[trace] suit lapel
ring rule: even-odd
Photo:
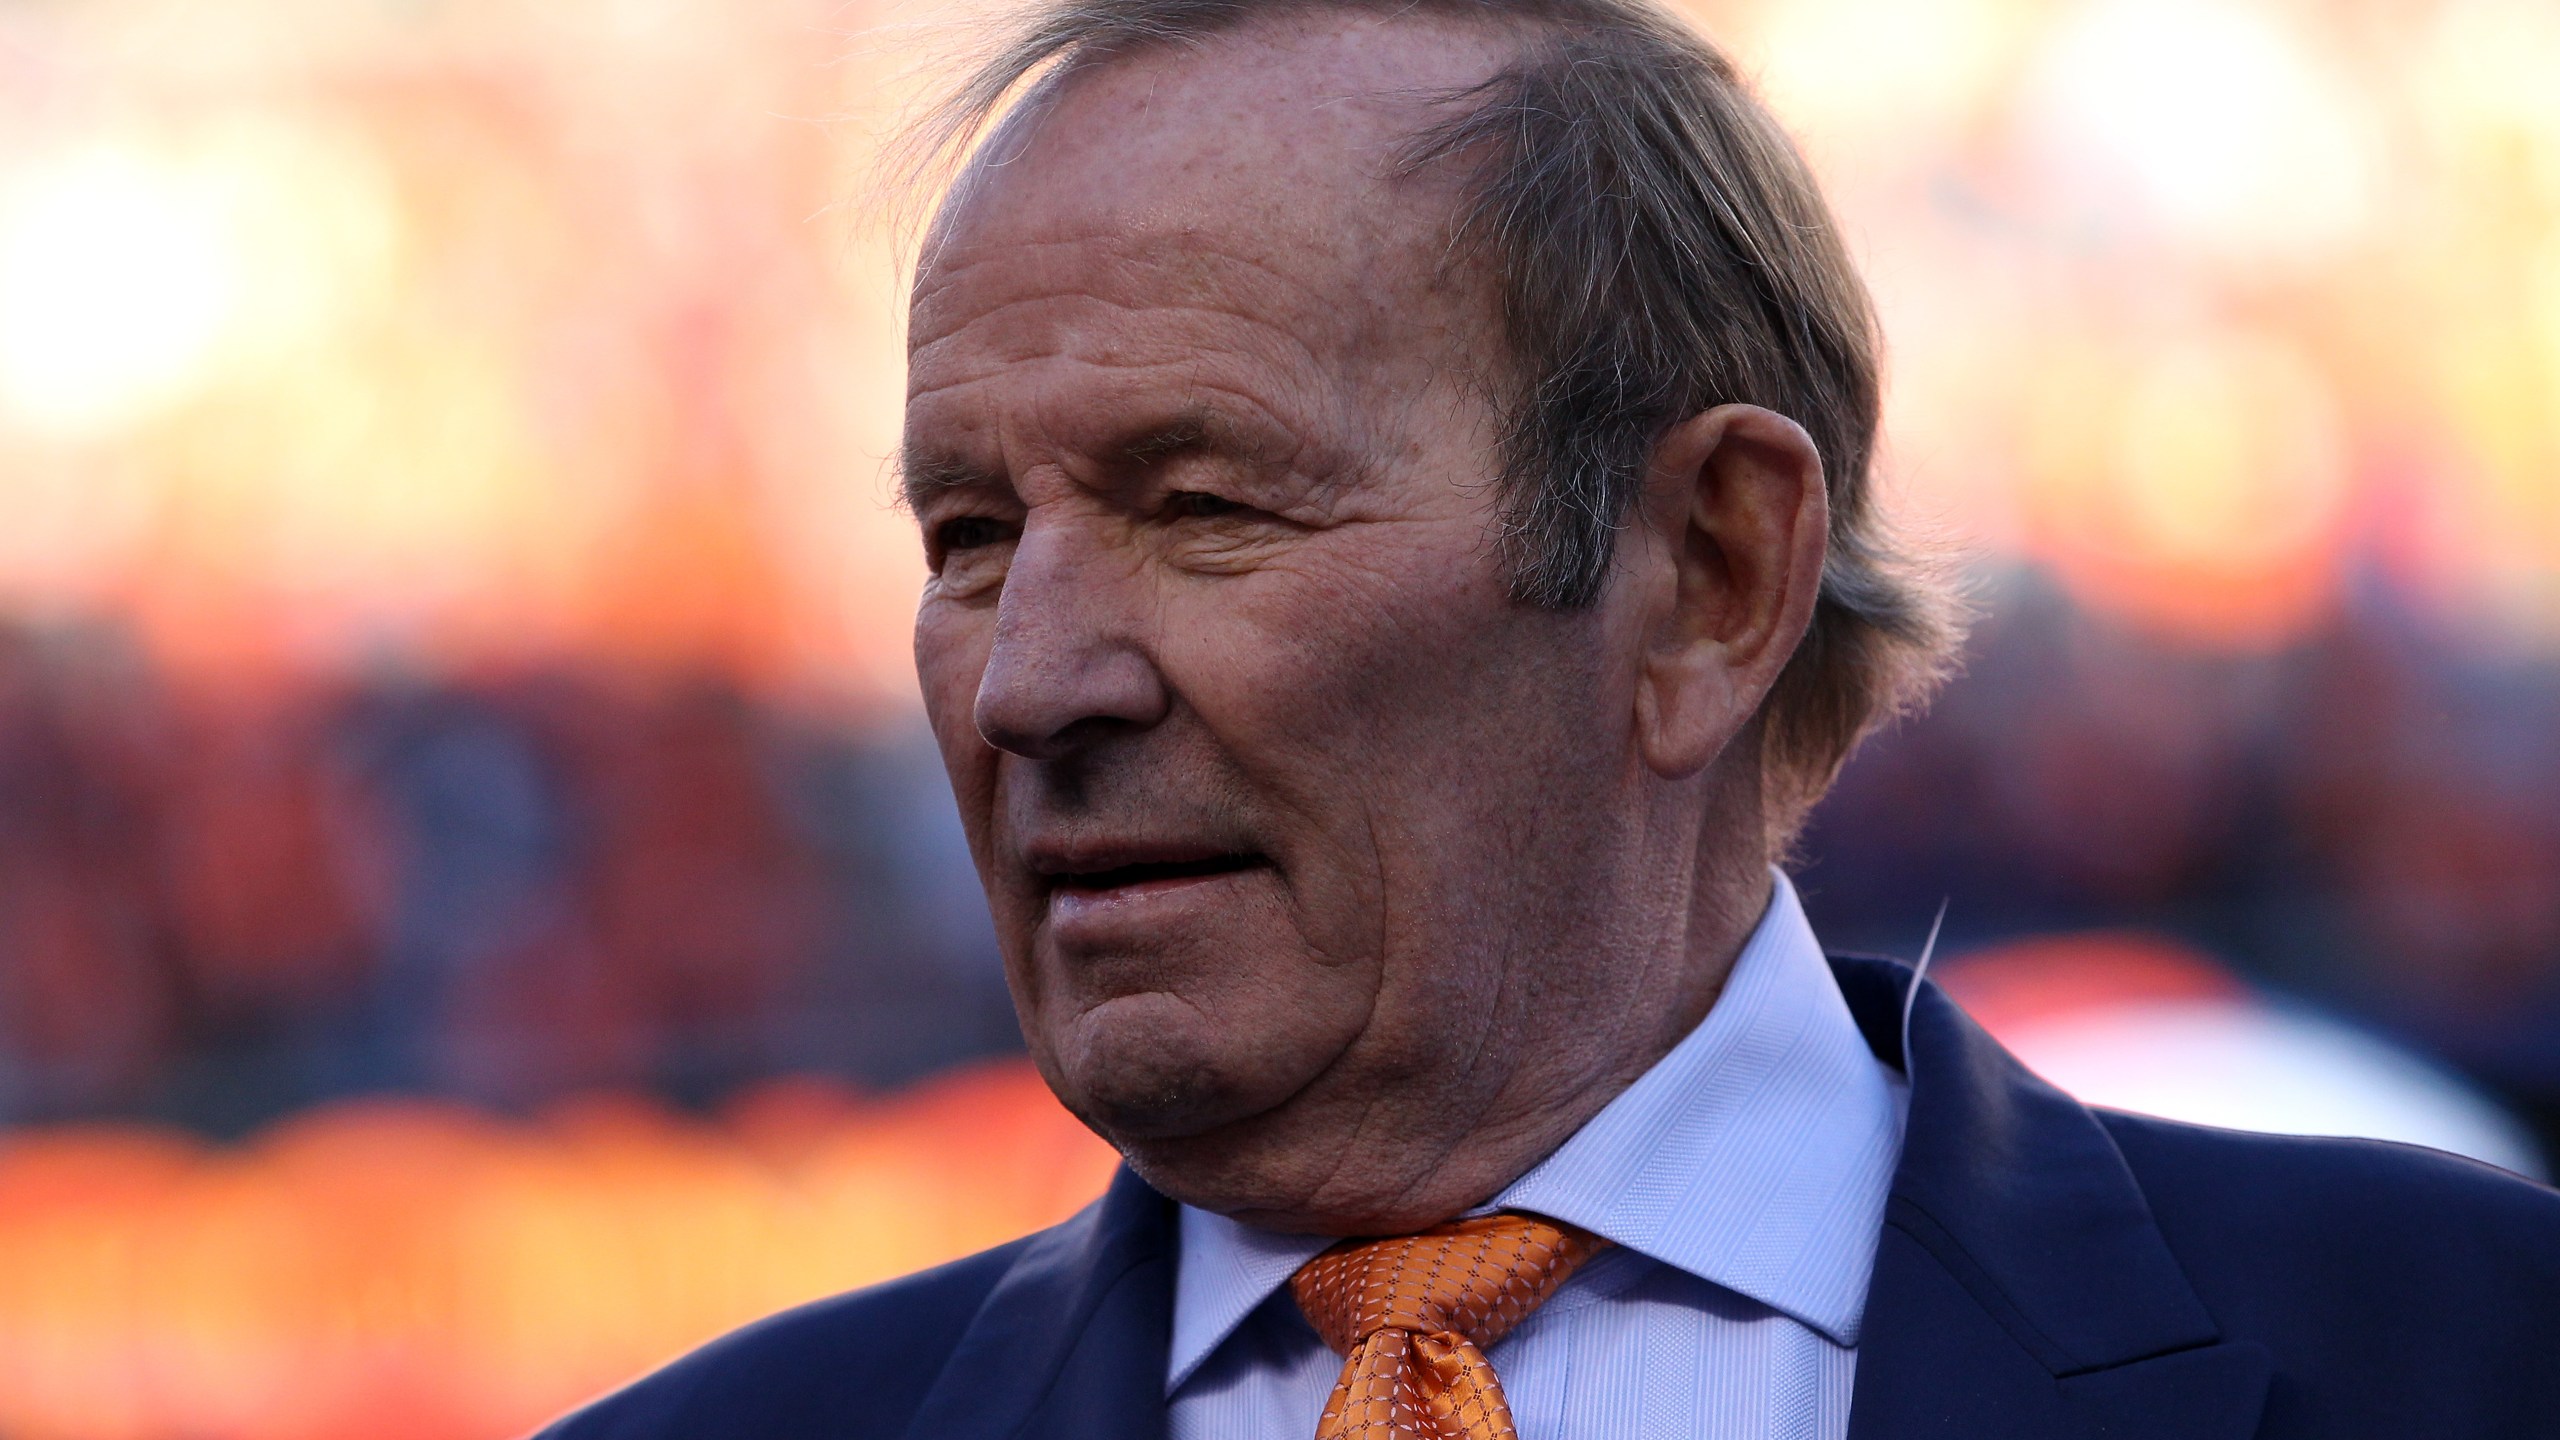
[[[2255,1434],[2271,1363],[2257,1346],[2227,1344],[2187,1282],[2113,1141],[2089,1111],[2018,1065],[1933,986],[1922,984],[1911,1009],[1911,1109],[1865,1313],[1850,1419],[1850,1440],[1951,1436],[1980,1440],[2105,1436],[2113,1440],[2236,1440]],[[1887,960],[1834,959],[1834,971],[1872,1049],[1901,1064],[1901,1016],[1910,970]]]
[[[1164,1370],[1170,1342],[1174,1257],[1172,1205],[1123,1168],[1103,1198],[1068,1222],[1033,1238],[979,1308],[906,1431],[909,1440],[1031,1440],[1035,1437],[1104,1435],[1149,1440],[1165,1433]]]

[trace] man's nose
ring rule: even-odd
[[[1036,761],[1061,759],[1110,737],[1150,727],[1162,719],[1170,703],[1167,688],[1145,645],[1138,618],[1147,611],[1138,559],[1103,533],[1105,526],[1067,519],[1045,524],[1033,521],[1019,538],[999,596],[994,636],[974,707],[974,723],[989,744]]]

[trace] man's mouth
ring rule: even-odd
[[[1248,852],[1214,854],[1187,859],[1135,861],[1096,868],[1051,873],[1046,877],[1054,890],[1097,894],[1118,891],[1151,884],[1211,877],[1268,865],[1266,857]]]
[[[1117,909],[1120,902],[1187,891],[1192,887],[1272,865],[1269,855],[1244,848],[1227,848],[1213,842],[1092,838],[1034,842],[1026,847],[1023,860],[1046,894],[1054,915],[1086,911],[1099,904]]]

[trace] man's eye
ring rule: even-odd
[[[943,521],[935,530],[936,547],[944,553],[955,553],[998,543],[1008,538],[1009,527],[1002,521],[989,516],[962,516]]]
[[[1166,503],[1168,514],[1185,518],[1211,518],[1232,514],[1248,508],[1240,503],[1215,495],[1203,492],[1177,491],[1169,496]]]

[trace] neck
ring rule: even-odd
[[[1766,863],[1754,858],[1748,866],[1714,874],[1702,870],[1676,934],[1646,956],[1626,958],[1644,981],[1624,994],[1616,1026],[1594,1026],[1586,1013],[1571,1021],[1588,1035],[1609,1040],[1573,1056],[1568,1045],[1538,1046],[1537,1051],[1571,1061],[1555,1066],[1521,1068],[1490,1113],[1498,1117],[1471,1133],[1413,1193],[1416,1210],[1445,1212],[1441,1218],[1484,1203],[1552,1154],[1692,1032],[1707,1016],[1773,895]]]

